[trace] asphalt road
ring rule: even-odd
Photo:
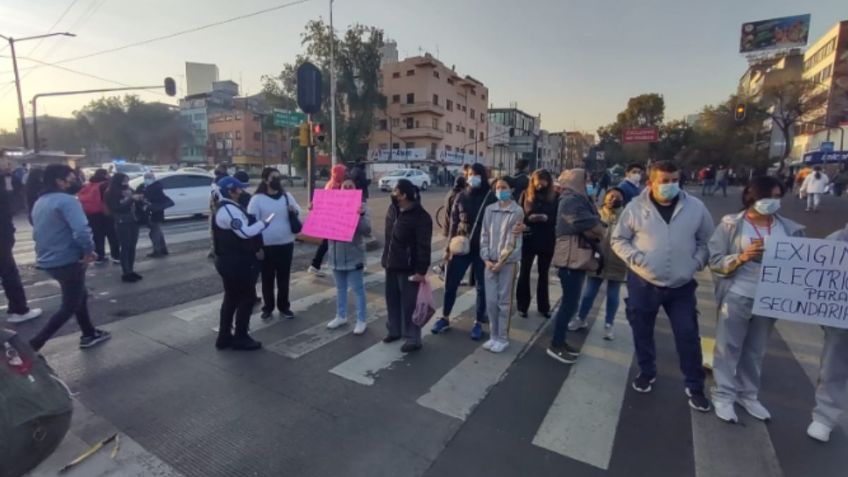
[[[452,331],[441,337],[425,333],[423,352],[403,357],[396,346],[382,344],[385,303],[377,250],[370,253],[366,281],[371,323],[364,337],[352,336],[349,329],[328,332],[323,326],[334,314],[335,298],[331,280],[309,277],[304,272],[315,246],[298,244],[291,286],[296,320],[252,320],[252,333],[265,344],[265,350],[251,355],[217,351],[212,347],[221,283],[207,257],[206,221],[181,221],[167,225],[168,236],[188,239],[171,247],[172,256],[159,260],[141,259],[137,270],[147,278],[138,284],[121,284],[118,265],[91,268],[92,316],[115,335],[106,345],[83,353],[76,348],[76,327],[70,324],[44,348],[45,356],[76,393],[81,404],[170,467],[171,475],[201,476],[284,475],[311,476],[632,476],[844,476],[844,456],[848,448],[845,420],[828,445],[817,444],[804,435],[809,418],[821,339],[819,328],[781,322],[769,343],[761,398],[775,417],[768,425],[755,421],[739,410],[742,425],[732,426],[688,409],[667,320],[657,320],[658,375],[654,393],[641,396],[628,387],[636,372],[628,326],[619,312],[616,341],[603,342],[599,323],[571,338],[584,351],[578,364],[568,367],[553,361],[543,353],[550,339],[550,323],[532,312],[529,320],[513,319],[509,352],[499,355],[488,354],[468,339],[475,292],[462,287],[455,309],[460,317]],[[810,237],[821,237],[846,224],[848,200],[827,197],[820,214],[806,214],[800,201],[786,198],[783,213],[807,225]],[[57,308],[58,290],[37,270],[21,267],[30,300],[48,314]],[[715,310],[710,276],[701,274],[698,294],[703,336],[713,334]],[[716,219],[741,208],[738,189],[729,196],[704,198]],[[424,192],[424,206],[432,213],[441,205],[445,190]],[[369,204],[378,218],[388,205],[388,194],[375,191]],[[431,276],[437,304],[443,301],[442,281]],[[27,336],[44,323],[42,319],[17,327]],[[83,427],[80,438],[91,443],[102,437]],[[561,295],[556,279],[550,288],[554,301]],[[376,219],[375,236],[382,236],[383,221]],[[436,236],[434,253],[445,245]],[[601,315],[599,299],[591,316]]]

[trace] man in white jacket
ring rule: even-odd
[[[623,212],[611,236],[611,248],[628,266],[632,273],[628,275],[627,286],[626,315],[631,326],[640,372],[631,386],[640,393],[650,393],[657,374],[655,359],[654,329],[656,317],[661,306],[666,312],[670,321],[680,362],[680,367],[685,377],[685,390],[692,408],[702,412],[710,412],[711,404],[704,394],[704,378],[698,323],[695,273],[706,266],[709,256],[707,244],[714,230],[714,223],[709,212],[700,200],[680,190],[680,172],[672,162],[661,161],[653,165],[649,174],[648,188],[631,202]]]
[[[830,181],[829,177],[823,172],[821,166],[815,166],[812,172],[806,176],[800,190],[802,194],[806,194],[807,200],[806,212],[817,212],[820,204],[822,195],[827,192],[827,187]]]

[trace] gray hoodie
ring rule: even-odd
[[[365,250],[364,237],[370,236],[372,229],[369,210],[366,206],[365,214],[360,217],[358,224],[351,242],[343,242],[331,240],[328,241],[328,265],[331,270],[350,271],[365,268]]]
[[[709,260],[709,267],[715,278],[715,291],[717,302],[716,310],[720,313],[728,292],[733,284],[733,273],[743,264],[738,259],[745,247],[742,242],[742,232],[746,211],[724,216],[715,231],[708,245],[710,255]],[[797,237],[803,237],[805,227],[780,215],[774,215],[775,221],[782,226],[788,236]]]
[[[611,244],[613,250],[628,266],[635,273],[648,282],[659,287],[679,288],[693,280],[695,273],[706,266],[709,255],[707,244],[714,230],[714,224],[710,213],[701,201],[682,190],[670,223],[666,223],[651,200],[649,188],[629,203],[623,212],[612,233]]]
[[[513,233],[513,229],[524,221],[524,213],[522,209],[515,201],[511,201],[508,207],[502,208],[499,201],[486,207],[481,224],[481,231],[480,254],[482,260],[486,261],[499,262],[503,257],[503,263],[515,263],[521,260],[521,235],[517,236]]]

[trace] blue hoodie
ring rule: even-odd
[[[79,200],[75,196],[62,192],[53,192],[42,195],[35,203],[32,210],[33,236],[37,258],[37,267],[41,269],[50,269],[62,267],[78,262],[87,254],[93,252],[94,248],[91,231]]]

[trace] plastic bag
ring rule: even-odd
[[[436,307],[433,297],[432,289],[428,281],[425,280],[420,283],[417,297],[416,306],[412,318],[413,323],[417,326],[422,327],[430,320],[435,313]]]

